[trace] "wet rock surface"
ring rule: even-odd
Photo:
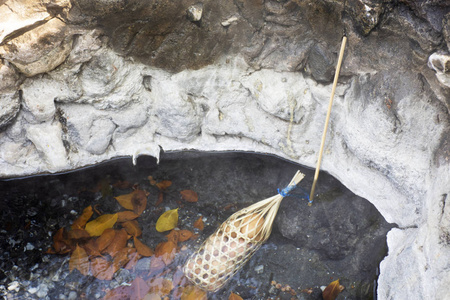
[[[141,157],[134,168],[130,159],[122,159],[72,173],[0,182],[2,202],[1,234],[6,238],[1,240],[0,294],[6,299],[99,299],[110,289],[132,281],[140,273],[148,273],[151,258],[142,258],[133,270],[120,269],[111,281],[104,281],[82,275],[76,270],[70,273],[68,267],[69,255],[53,255],[44,253],[52,243],[52,235],[58,228],[68,227],[87,205],[94,205],[103,212],[114,212],[121,209],[113,197],[128,192],[110,186],[117,180],[127,180],[149,191],[147,208],[139,220],[143,230],[142,241],[153,247],[165,238],[155,230],[155,221],[165,209],[179,207],[180,219],[179,228],[194,230],[191,223],[201,215],[205,222],[205,230],[199,233],[199,238],[186,244],[187,248],[178,253],[172,266],[183,263],[189,254],[233,212],[273,195],[278,187],[283,188],[299,168],[307,177],[293,193],[299,195],[285,198],[280,208],[271,237],[249,262],[222,290],[209,294],[208,299],[226,299],[231,292],[237,292],[245,299],[321,299],[321,288],[337,278],[346,288],[341,294],[347,299],[370,299],[373,295],[379,262],[386,254],[386,232],[393,226],[388,224],[369,202],[352,194],[335,179],[325,173],[321,174],[317,197],[312,207],[308,207],[302,188],[308,189],[311,183],[312,171],[272,156],[239,153],[215,154],[187,152],[164,154],[158,166],[152,158]],[[156,208],[157,192],[147,179],[150,174],[157,180],[169,179],[174,183],[166,192],[164,202]],[[179,190],[194,189],[200,197],[197,203],[180,202]],[[349,220],[339,221],[345,215]],[[306,234],[308,242],[302,240]]]

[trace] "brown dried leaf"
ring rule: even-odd
[[[84,229],[84,227],[89,219],[92,217],[93,211],[92,206],[89,206],[85,208],[80,216],[72,223],[71,228],[72,229]]]
[[[203,231],[204,227],[204,223],[202,219],[204,217],[200,216],[194,223],[193,226],[201,231]]]
[[[122,211],[117,213],[118,217],[117,222],[124,222],[136,219],[139,215],[132,211]]]
[[[98,251],[103,252],[111,243],[114,239],[116,232],[117,231],[112,228],[107,228],[109,229],[105,229],[104,231],[96,241]]]
[[[152,249],[143,243],[135,237],[134,238],[134,244],[138,253],[142,256],[148,257],[153,255],[154,254]]]
[[[174,230],[171,230],[169,234],[167,236],[168,241],[170,241],[174,243],[175,244],[177,244],[179,239],[179,230],[178,230],[172,229]]]
[[[163,202],[164,198],[164,193],[161,191],[159,191],[158,196],[158,198],[156,202],[155,203],[156,208],[158,206]]]
[[[338,295],[344,288],[339,282],[339,279],[337,279],[329,284],[325,289],[322,294],[323,299],[326,300],[335,300]]]
[[[181,296],[181,300],[207,300],[206,293],[205,291],[197,287],[192,285],[187,285],[183,290],[183,292]]]
[[[101,257],[96,257],[92,259],[91,260],[91,269],[92,275],[98,279],[103,280],[110,280],[113,278],[115,271],[113,267],[111,262],[107,261],[105,258]]]
[[[133,210],[133,206],[132,199],[135,194],[138,191],[136,190],[132,192],[131,193],[122,195],[115,197],[114,198],[118,201],[120,205],[126,209]]]
[[[172,182],[168,180],[163,180],[163,181],[156,183],[156,186],[161,190],[165,190],[172,185]]]
[[[89,233],[86,230],[82,229],[73,229],[67,232],[67,237],[70,239],[75,240],[88,239],[91,237]]]
[[[240,296],[232,292],[231,293],[228,299],[229,300],[242,300],[244,299]]]
[[[187,240],[191,239],[194,235],[194,233],[188,230],[179,230],[178,233],[179,237],[178,241],[181,242],[187,241]]]
[[[140,277],[136,277],[131,284],[132,290],[129,300],[139,300],[143,299],[150,289],[147,283]]]
[[[151,185],[156,185],[157,182],[156,181],[153,177],[154,176],[148,176],[148,179]]]
[[[156,246],[154,255],[157,257],[161,258],[165,265],[169,265],[173,260],[175,256],[176,250],[176,244],[170,241],[166,241],[168,242],[162,242],[160,243]]]
[[[55,234],[53,237],[53,247],[56,253],[60,254],[64,254],[69,253],[72,249],[70,241],[66,238],[66,234],[65,233],[64,228],[60,228]]]
[[[123,227],[127,232],[129,234],[132,236],[137,237],[141,235],[142,234],[142,230],[141,230],[137,221],[135,220],[131,220],[133,221],[127,221],[123,223],[122,224]]]
[[[147,194],[145,191],[141,190],[137,190],[136,189],[135,194],[132,199],[133,211],[140,216],[145,209],[147,204]]]
[[[129,254],[129,259],[130,259],[128,263],[123,267],[128,270],[133,269],[136,265],[141,256],[140,257],[139,253],[136,251]]]
[[[81,246],[86,250],[86,252],[90,257],[101,256],[101,254],[98,248],[98,246],[96,240],[92,239],[89,239],[86,243]]]
[[[128,238],[127,232],[123,229],[119,229],[121,230],[116,230],[116,232],[114,238],[110,244],[102,253],[104,252],[109,254],[109,255],[113,257],[122,249],[126,246]]]
[[[135,252],[137,251],[134,248],[126,247],[118,251],[114,258],[113,262],[114,268],[116,271],[122,267],[123,267],[129,262],[130,258],[130,253]]]
[[[89,275],[89,261],[88,256],[85,250],[79,246],[77,245],[74,251],[72,252],[69,263],[69,269],[71,273],[74,269],[75,269],[79,270],[81,274],[85,275],[85,276]]]
[[[109,228],[112,228],[116,222],[118,217],[117,213],[115,214],[106,214],[102,215],[95,219],[87,223],[85,229],[91,236],[100,236],[104,231],[105,230]]]
[[[198,201],[198,195],[195,191],[191,190],[184,190],[180,192],[182,199],[185,201],[193,203]]]

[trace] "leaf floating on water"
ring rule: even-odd
[[[184,289],[181,296],[181,300],[207,300],[206,293],[205,291],[197,287],[192,285],[189,285],[184,288]]]
[[[158,219],[156,223],[156,230],[159,232],[163,232],[174,229],[178,224],[178,208],[176,209],[170,210],[163,213]]]
[[[135,220],[131,220],[133,221],[127,221],[122,224],[122,227],[126,230],[129,235],[136,237],[140,236],[142,233],[142,231],[137,221]]]
[[[244,299],[240,296],[232,292],[231,293],[228,299],[229,300],[242,300]]]
[[[152,249],[143,243],[138,239],[135,236],[134,239],[134,244],[138,253],[143,256],[148,257],[153,255],[154,254]]]
[[[203,218],[202,216],[200,217],[194,222],[193,226],[201,231],[203,231],[204,227],[204,223],[202,219]]]
[[[139,215],[136,213],[132,211],[122,211],[117,213],[118,217],[117,221],[118,223],[123,222],[130,221],[136,219]]]
[[[176,248],[176,244],[170,241],[166,241],[168,242],[162,242],[157,245],[155,249],[155,253],[154,253],[156,257],[161,258],[165,265],[169,265],[173,260],[175,256]]]
[[[111,262],[107,261],[105,258],[101,257],[98,257],[91,259],[91,267],[92,275],[98,279],[103,280],[110,280],[113,278],[115,271],[113,267]]]
[[[195,191],[191,190],[184,190],[180,192],[181,196],[183,200],[192,203],[194,203],[198,201],[198,195]]]
[[[77,245],[74,251],[72,252],[69,263],[69,271],[71,272],[75,269],[76,269],[82,274],[86,276],[89,275],[89,261],[88,256],[85,250],[79,246]]]
[[[113,227],[116,222],[118,217],[117,213],[115,214],[106,214],[102,215],[95,219],[87,223],[86,226],[85,230],[92,236],[100,236],[106,229],[111,228]]]
[[[72,229],[84,229],[84,227],[88,221],[92,216],[93,212],[92,206],[90,205],[84,209],[81,215],[72,223],[71,228]]]
[[[136,277],[131,284],[131,289],[132,291],[128,299],[133,300],[139,300],[144,299],[149,290],[150,289],[148,285],[142,278],[138,277]]]
[[[344,286],[340,285],[339,280],[340,279],[337,279],[329,284],[325,289],[322,294],[324,300],[335,300],[339,293],[343,290],[344,290]]]

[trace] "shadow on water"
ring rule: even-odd
[[[62,174],[37,176],[0,181],[1,213],[0,295],[7,299],[102,299],[110,290],[123,291],[125,300],[137,278],[142,279],[153,292],[156,279],[171,283],[170,288],[151,299],[184,299],[183,288],[187,283],[182,277],[180,267],[186,259],[226,218],[239,209],[276,194],[278,188],[284,188],[298,169],[307,175],[296,191],[299,196],[287,197],[282,202],[270,239],[230,281],[224,288],[208,295],[208,299],[228,299],[231,292],[237,293],[244,299],[322,299],[320,287],[338,279],[345,288],[340,297],[347,299],[374,299],[378,264],[386,254],[386,233],[392,228],[369,202],[353,194],[334,178],[325,173],[320,175],[315,202],[311,208],[301,196],[312,184],[313,170],[292,163],[276,157],[259,154],[229,152],[225,153],[173,152],[162,154],[159,165],[152,157],[140,157],[134,167],[130,158],[121,158],[94,166]],[[92,266],[89,276],[82,275],[78,270],[68,271],[73,248],[66,254],[47,254],[48,249],[52,247],[57,230],[64,227],[67,231],[88,205],[94,207],[93,218],[101,214],[112,214],[124,210],[113,197],[130,193],[136,188],[147,192],[147,207],[136,220],[142,230],[141,241],[153,249],[167,240],[167,233],[156,232],[155,223],[164,211],[179,208],[178,228],[192,232],[196,237],[177,244],[175,257],[158,269],[154,256],[141,258],[128,269],[123,265],[115,270],[111,280],[100,280],[92,276]],[[185,202],[180,195],[181,190],[194,190],[198,196],[198,202]],[[166,180],[173,183],[163,191],[148,179],[150,175],[157,183]],[[194,227],[194,223],[201,216],[204,223],[203,231]],[[103,252],[102,256],[112,264],[113,258]],[[134,247],[133,237],[126,242],[130,248]],[[87,240],[77,240],[83,246]]]

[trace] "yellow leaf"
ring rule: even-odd
[[[112,228],[116,222],[118,217],[117,213],[115,214],[105,214],[100,216],[92,221],[88,222],[86,225],[85,230],[92,236],[100,236],[103,232],[105,230],[109,228]]]
[[[325,289],[322,294],[324,300],[335,300],[338,295],[344,288],[344,286],[340,285],[339,280],[340,279],[337,279],[329,284]]]
[[[178,222],[178,208],[176,209],[170,210],[165,212],[161,215],[157,221],[156,226],[156,230],[159,232],[163,232],[174,229],[177,226]]]

